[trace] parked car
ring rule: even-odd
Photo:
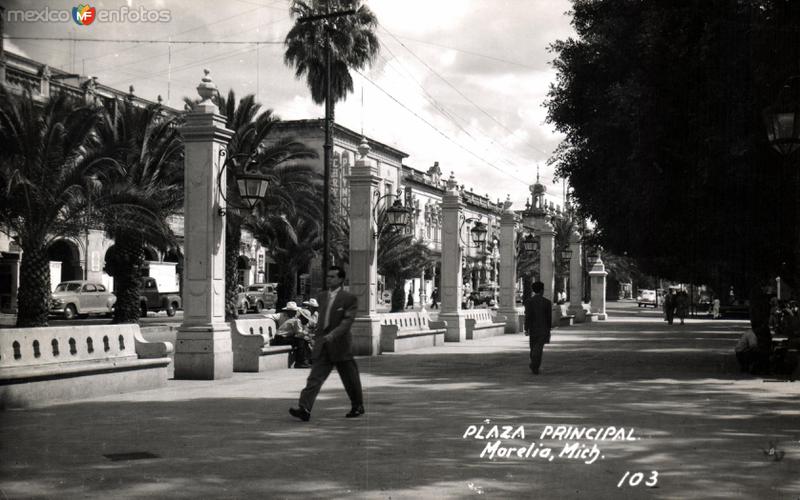
[[[98,314],[104,314],[111,315],[117,297],[102,284],[83,280],[74,280],[60,283],[51,295],[50,310],[51,314],[63,315],[65,319],[73,319],[79,315]]]
[[[655,290],[648,290],[644,289],[639,291],[639,296],[638,294],[637,301],[638,307],[644,307],[651,306],[657,309],[658,305],[658,298]]]
[[[262,310],[274,308],[277,297],[277,283],[257,283],[247,287],[245,294],[248,302],[248,307],[256,312],[260,313]]]
[[[237,310],[239,314],[247,313],[250,309],[250,304],[244,287],[240,285],[237,288],[236,302],[237,306]]]
[[[140,300],[141,316],[146,317],[149,310],[150,311],[158,312],[164,310],[170,317],[175,315],[176,311],[182,307],[182,303],[181,296],[176,293],[163,293],[159,292],[157,280],[151,277],[144,277],[142,280],[142,286],[140,289]]]

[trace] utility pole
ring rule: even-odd
[[[325,89],[325,109],[324,130],[325,140],[323,148],[324,156],[323,232],[322,279],[322,288],[327,289],[327,271],[330,266],[330,239],[329,235],[330,217],[330,187],[331,165],[333,142],[333,102],[331,92],[331,49],[329,29],[326,22],[325,29],[325,64],[326,68]],[[330,12],[330,4],[326,1],[326,13],[300,18],[298,22],[312,22],[318,20],[325,20],[355,14],[357,10],[351,10]]]

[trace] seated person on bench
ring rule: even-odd
[[[306,339],[307,333],[306,329],[298,316],[300,310],[295,302],[289,300],[282,312],[286,315],[287,319],[279,326],[275,336],[271,341],[271,345],[291,345],[293,348],[294,368],[308,368],[312,365],[309,364],[311,350]]]

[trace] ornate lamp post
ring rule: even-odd
[[[783,158],[784,162],[788,164],[788,159],[800,149],[800,76],[790,76],[779,93],[775,103],[764,110],[764,118],[768,140],[773,147]],[[794,173],[794,186],[795,214],[794,223],[790,226],[793,233],[789,241],[794,242],[794,254],[795,296],[800,285],[800,168],[795,168]],[[784,240],[779,243],[781,250],[784,246]]]

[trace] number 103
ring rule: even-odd
[[[639,472],[632,473],[627,470],[616,486],[620,488],[626,484],[633,487],[639,486],[644,479],[644,485],[648,487],[655,487],[658,481],[658,471],[650,471],[648,478],[645,481],[645,473]]]

